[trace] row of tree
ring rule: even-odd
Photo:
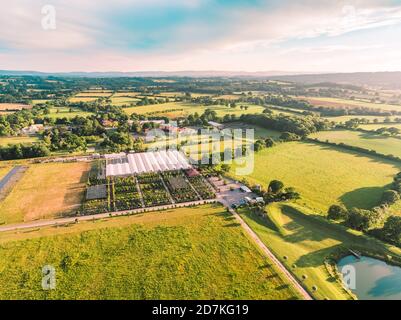
[[[348,226],[359,231],[368,232],[377,237],[394,244],[401,246],[401,216],[390,215],[388,207],[400,200],[401,188],[401,171],[394,178],[390,189],[384,191],[380,205],[370,210],[356,208],[352,208],[349,210],[342,205],[332,205],[328,210],[327,219],[343,221]]]

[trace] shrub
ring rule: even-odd
[[[383,219],[383,211],[375,210],[372,211],[368,210],[360,209],[356,208],[352,208],[349,212],[349,217],[347,223],[351,228],[362,231],[366,232],[373,227],[378,225]]]
[[[392,190],[387,190],[383,193],[382,198],[382,202],[383,204],[387,204],[389,205],[393,204],[399,200],[400,200],[400,196],[396,191]]]
[[[328,219],[335,220],[346,220],[348,217],[348,213],[347,209],[343,206],[334,204],[333,206],[332,204],[328,210]]]

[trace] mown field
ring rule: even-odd
[[[0,103],[0,111],[15,110],[30,109],[31,107],[30,105],[17,103]]]
[[[87,163],[50,163],[31,165],[22,178],[14,187],[10,194],[0,204],[0,223],[14,223],[54,217],[76,210],[79,206],[82,200],[88,170],[90,165]]]
[[[247,124],[238,122],[234,122],[234,123],[225,124],[223,128],[232,129],[253,129],[254,131],[254,135],[255,139],[261,139],[270,137],[271,138],[276,140],[280,138],[281,132],[274,130],[268,129],[258,126],[255,125],[251,126]]]
[[[110,99],[112,104],[116,106],[120,106],[133,104],[135,105],[140,99],[134,97],[120,96],[115,96],[113,95]]]
[[[311,143],[297,142],[281,143],[273,148],[263,150],[255,154],[254,169],[252,173],[244,177],[252,183],[261,184],[265,189],[270,180],[277,179],[283,181],[286,186],[295,187],[302,197],[298,202],[318,212],[326,212],[330,205],[336,203],[342,203],[349,207],[370,208],[378,204],[383,192],[392,181],[394,175],[400,171],[400,165],[395,162],[384,160],[378,157],[370,157],[346,150]],[[235,175],[235,170],[238,166],[234,164],[231,169],[231,175]],[[236,176],[240,179],[245,176]]]
[[[47,117],[55,119],[58,118],[69,118],[67,119],[73,118],[77,116],[86,117],[90,115],[92,115],[92,113],[83,111],[79,109],[75,108],[59,107],[51,107],[50,110],[50,114],[46,115]]]
[[[363,129],[366,130],[374,131],[380,128],[388,128],[393,127],[397,128],[401,130],[401,123],[380,123],[378,124],[371,124],[359,125],[358,127]]]
[[[208,205],[202,207],[171,210],[162,213],[154,212],[136,216],[113,218],[106,221],[85,222],[64,227],[45,229],[23,233],[0,233],[0,299],[291,299],[298,298],[297,294],[255,246],[232,216],[220,206]],[[41,290],[41,270],[44,265],[53,265],[56,271],[56,290],[46,291]]]
[[[242,104],[248,106],[248,110],[241,110],[239,105],[235,108],[231,108],[227,106],[220,105],[206,106],[201,105],[182,102],[169,102],[165,103],[152,105],[124,108],[124,111],[129,115],[133,113],[144,115],[155,115],[164,116],[172,118],[183,117],[197,112],[200,116],[207,108],[217,111],[216,112],[218,116],[223,116],[226,114],[235,114],[239,116],[242,114],[246,114],[261,113],[265,109],[261,106],[252,105],[248,104]]]
[[[382,116],[371,116],[353,115],[349,115],[347,116],[327,117],[323,117],[326,119],[332,122],[339,123],[344,123],[352,119],[358,118],[359,119],[367,119],[371,124],[376,118],[379,122],[383,122],[387,119],[391,119],[389,120],[394,121],[395,118],[398,118],[398,116],[392,116],[388,117]]]
[[[314,295],[318,299],[352,299],[350,295],[344,290],[341,283],[329,273],[324,263],[325,259],[342,248],[351,248],[394,255],[401,255],[401,249],[386,245],[375,239],[367,237],[356,231],[349,230],[315,218],[312,212],[307,212],[304,208],[291,204],[273,204],[267,207],[269,220],[260,218],[246,209],[241,209],[240,214],[261,239],[276,255]],[[317,286],[317,291],[311,290],[313,286]],[[306,280],[302,281],[302,275],[306,275]]]
[[[39,140],[39,138],[34,136],[19,136],[15,137],[0,137],[0,146],[4,146],[16,144],[21,144],[38,142]]]
[[[364,101],[357,100],[345,99],[326,97],[297,97],[297,99],[306,100],[311,104],[317,106],[322,106],[336,108],[346,108],[351,109],[357,107],[363,107],[375,109],[379,109],[383,111],[401,111],[401,105],[395,105],[379,103],[375,103]]]
[[[401,139],[389,137],[372,133],[344,130],[336,130],[332,131],[323,131],[310,135],[311,138],[316,138],[321,141],[327,141],[337,143],[342,143],[353,146],[364,148],[370,150],[374,150],[379,153],[387,155],[391,154],[396,156],[401,157]]]

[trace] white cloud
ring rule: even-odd
[[[268,6],[266,10],[259,8],[229,8],[218,15],[219,21],[208,20],[186,21],[174,28],[169,41],[151,51],[146,52],[126,48],[130,43],[132,30],[119,30],[101,18],[104,13],[112,15],[114,8],[137,10],[149,10],[153,7],[179,6],[191,10],[202,10],[209,1],[197,0],[99,0],[95,2],[78,0],[15,0],[3,7],[0,16],[0,48],[12,49],[12,54],[3,54],[0,67],[4,69],[10,68],[39,69],[52,71],[63,70],[116,70],[233,69],[244,70],[295,69],[300,60],[305,63],[297,68],[307,72],[309,68],[322,68],[326,70],[335,66],[343,67],[349,63],[343,59],[348,59],[355,69],[359,53],[366,51],[368,56],[365,60],[376,66],[385,64],[377,63],[376,56],[382,51],[397,50],[401,46],[394,46],[389,39],[370,39],[371,43],[355,38],[354,43],[343,43],[334,41],[341,36],[362,30],[375,30],[382,27],[401,24],[401,6],[390,5],[388,1],[374,0],[333,1],[323,0],[282,1],[279,6]],[[41,28],[41,7],[46,4],[54,5],[57,12],[57,29],[46,31]],[[319,42],[301,46],[299,42],[321,38],[333,40],[329,43]],[[391,57],[394,67],[401,68],[396,55]],[[333,53],[342,53],[339,57]]]

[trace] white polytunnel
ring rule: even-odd
[[[126,154],[122,153],[105,156],[106,160],[106,176],[127,176],[150,172],[156,172],[174,170],[187,169],[191,168],[188,159],[180,152],[176,150],[148,152],[136,153],[132,153]]]

